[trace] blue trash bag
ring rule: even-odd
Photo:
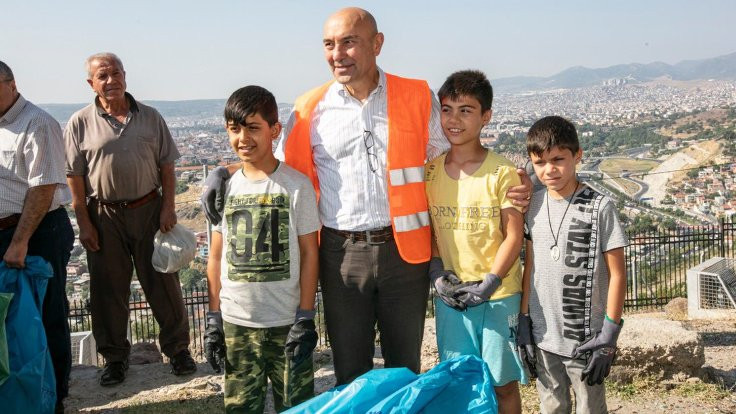
[[[14,293],[5,321],[10,367],[10,375],[0,387],[0,398],[3,413],[53,413],[56,401],[55,378],[41,315],[41,311],[48,281],[54,275],[51,266],[40,257],[27,256],[25,269],[14,269],[6,267],[4,262],[0,262],[0,293]]]
[[[490,372],[486,364],[480,359],[474,356],[467,355],[444,361],[426,373],[418,376],[405,368],[390,368],[371,371],[359,377],[351,383],[326,392],[283,413],[291,414],[301,413],[316,414],[386,414],[391,413],[400,414],[497,413],[498,408]]]

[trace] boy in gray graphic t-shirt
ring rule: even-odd
[[[550,116],[537,121],[530,129],[527,138],[527,149],[537,176],[546,187],[534,193],[525,219],[526,257],[523,278],[523,293],[518,335],[519,351],[530,372],[538,375],[537,385],[543,413],[571,412],[570,385],[575,393],[576,413],[606,413],[604,379],[608,374],[615,355],[616,341],[623,322],[621,318],[626,287],[626,278],[623,248],[627,243],[614,203],[608,198],[577,179],[575,168],[582,156],[575,127],[562,117]]]

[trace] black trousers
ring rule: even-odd
[[[354,242],[328,231],[322,231],[320,245],[320,279],[328,334],[333,353],[337,385],[345,384],[373,368],[373,362],[376,326],[380,333],[381,350],[386,367],[407,367],[418,374],[421,366],[420,353],[429,288],[428,263],[409,264],[400,257],[395,241],[372,245],[365,242]]]
[[[42,318],[56,378],[56,385],[57,401],[63,400],[68,394],[69,375],[71,368],[71,347],[68,320],[69,306],[65,290],[67,275],[66,270],[74,240],[74,233],[66,210],[61,207],[46,214],[29,241],[27,256],[39,256],[51,264],[54,275],[49,281],[43,303]],[[15,227],[0,231],[0,258],[4,256],[11,242]]]

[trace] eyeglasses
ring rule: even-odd
[[[375,142],[372,134],[370,130],[364,130],[363,136],[364,142],[366,149],[368,160],[369,167],[374,174],[378,169],[378,158],[375,147]]]

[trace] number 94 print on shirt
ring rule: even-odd
[[[289,253],[289,194],[242,194],[227,197],[225,209],[225,220],[227,227],[227,240],[224,241],[226,245],[227,275],[229,280],[243,282],[265,282],[286,280],[290,278]]]

